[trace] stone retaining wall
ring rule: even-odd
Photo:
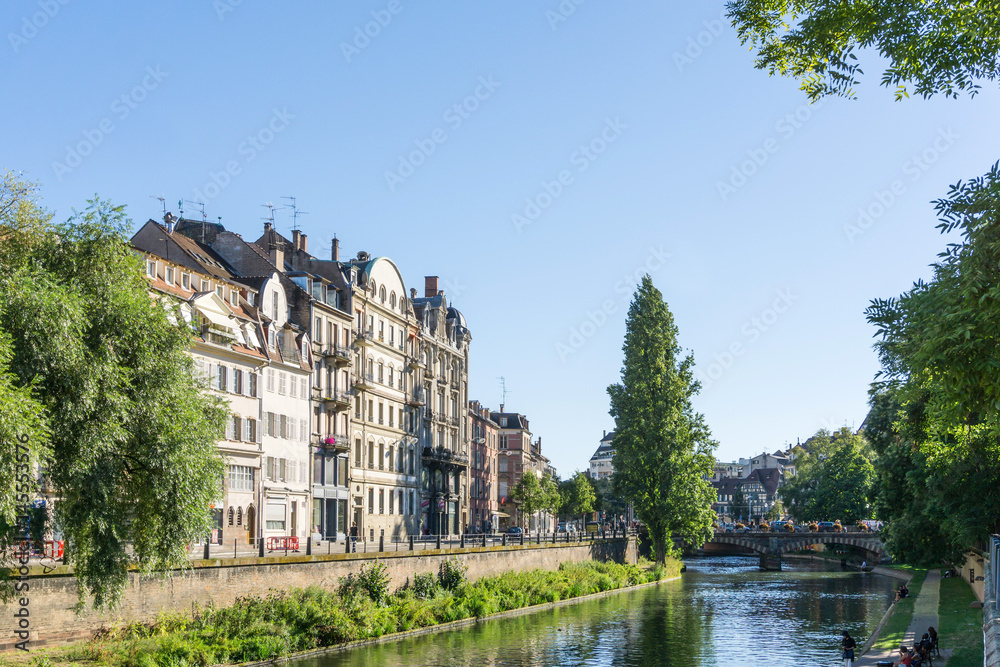
[[[46,574],[35,566],[30,579],[30,623],[29,648],[88,638],[102,627],[137,621],[151,621],[162,611],[190,612],[195,605],[229,606],[240,596],[267,594],[268,590],[319,585],[329,588],[335,587],[342,576],[359,570],[364,564],[377,560],[386,563],[393,587],[402,586],[416,574],[436,573],[441,563],[455,556],[468,565],[468,575],[471,580],[507,572],[557,568],[563,562],[601,561],[636,562],[636,542],[631,538],[579,544],[554,544],[377,553],[222,559],[194,561],[192,569],[176,572],[165,580],[143,579],[132,573],[121,607],[103,615],[91,610],[79,616],[72,610],[77,601],[77,589],[71,566],[58,568]],[[11,638],[17,621],[12,615],[17,606],[7,605],[4,614],[11,632],[4,632],[0,650],[11,650],[19,639]]]

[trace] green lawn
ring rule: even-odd
[[[908,628],[912,622],[914,602],[919,594],[923,582],[926,576],[927,570],[910,566],[894,565],[893,569],[905,570],[912,573],[913,577],[908,584],[909,596],[896,603],[894,611],[880,633],[874,647],[880,649],[897,649],[900,645]]]
[[[955,650],[948,662],[948,667],[982,667],[984,658],[983,633],[983,609],[973,609],[969,606],[976,598],[971,588],[963,579],[957,577],[941,579],[941,594],[938,613],[939,617],[938,631],[941,647]]]

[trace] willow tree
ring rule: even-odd
[[[611,403],[610,414],[615,420],[615,447],[613,484],[616,492],[633,505],[637,515],[647,526],[655,551],[657,561],[662,563],[673,547],[668,538],[675,534],[686,542],[699,546],[711,536],[714,513],[711,508],[716,495],[708,480],[713,470],[715,445],[703,416],[692,409],[691,399],[701,387],[693,375],[694,360],[690,354],[685,356],[677,341],[678,330],[670,310],[647,274],[635,293],[627,318],[621,381],[608,388]]]
[[[50,216],[35,204],[35,186],[7,178],[0,193],[0,331],[9,338],[9,353],[0,354],[12,386],[30,387],[50,430],[43,444],[51,492],[56,496],[55,520],[67,540],[81,594],[90,593],[96,606],[105,607],[119,601],[127,585],[129,568],[143,574],[162,572],[187,563],[186,545],[211,530],[209,505],[221,496],[223,466],[214,444],[223,431],[225,411],[219,401],[209,396],[193,373],[189,354],[192,332],[151,298],[141,262],[128,244],[128,221],[122,208],[97,200],[63,224],[50,224]]]

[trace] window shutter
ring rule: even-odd
[[[251,433],[251,418],[243,420],[244,433],[243,440],[249,442],[253,441]]]

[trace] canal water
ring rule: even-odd
[[[511,666],[684,666],[688,667],[764,665],[772,667],[840,665],[840,630],[848,629],[860,647],[892,601],[896,581],[880,575],[850,571],[811,562],[784,562],[782,572],[760,572],[757,558],[726,557],[685,560],[689,568],[680,580],[522,616],[483,623],[463,630],[428,635],[294,662],[294,667]]]

